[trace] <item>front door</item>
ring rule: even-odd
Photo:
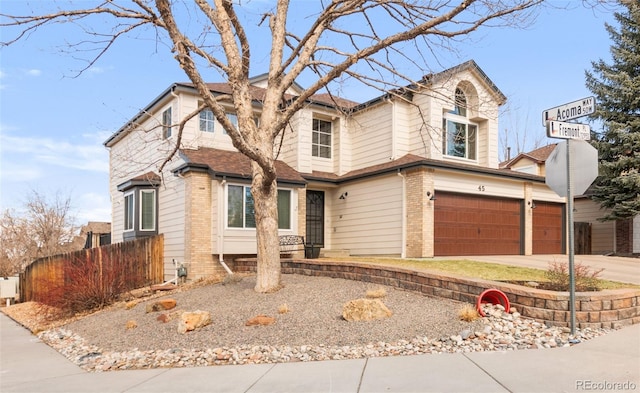
[[[307,190],[306,195],[306,244],[318,245],[322,247],[324,246],[324,191],[317,191]]]

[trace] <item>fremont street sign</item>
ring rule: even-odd
[[[547,130],[547,136],[551,138],[571,139],[590,140],[590,126],[585,124],[563,122],[557,121],[548,121],[546,126]]]

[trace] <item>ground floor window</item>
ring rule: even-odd
[[[146,188],[134,187],[132,190],[124,195],[124,240],[128,240],[157,234],[157,211],[158,207],[157,200],[157,190],[154,188]]]
[[[255,215],[255,207],[252,194],[249,186],[229,185],[227,191],[227,211],[227,226],[230,228],[256,228]],[[291,229],[291,190],[278,189],[278,229]]]

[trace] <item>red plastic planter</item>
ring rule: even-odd
[[[497,289],[487,289],[479,295],[476,305],[477,310],[480,315],[484,317],[485,315],[482,309],[482,303],[501,304],[504,308],[507,313],[510,311],[510,304],[506,294],[501,291]]]

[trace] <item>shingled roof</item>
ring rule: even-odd
[[[252,178],[251,165],[251,160],[240,152],[202,147],[196,150],[192,149],[181,149],[180,154],[187,163],[175,169],[173,173],[180,173],[191,170],[204,170],[208,171],[215,177],[228,177],[248,180]],[[277,182],[284,183],[304,185],[306,182],[297,171],[285,163],[278,160],[275,164],[277,175]]]
[[[517,156],[510,160],[500,163],[500,168],[510,169],[513,165],[522,159],[527,158],[533,161],[538,164],[542,164],[545,163],[549,156],[553,151],[557,145],[557,143],[553,143],[536,149],[529,152],[523,153],[518,154]]]

